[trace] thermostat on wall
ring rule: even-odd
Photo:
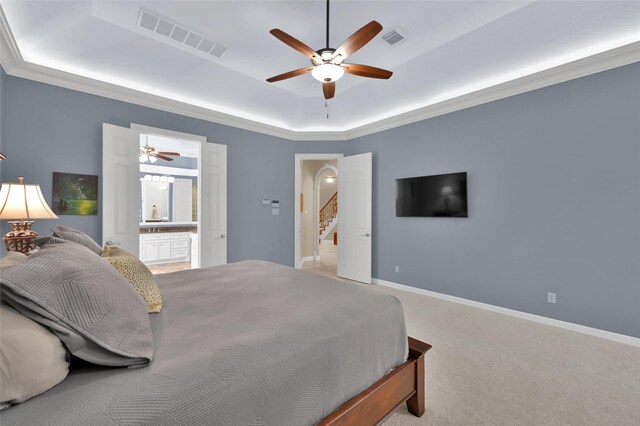
[[[269,205],[271,202],[271,200],[267,198],[263,198],[261,202],[262,205]]]

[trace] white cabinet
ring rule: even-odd
[[[171,242],[172,241],[169,240],[165,241],[160,241],[156,244],[158,244],[158,259],[159,261],[170,260],[171,258]]]
[[[183,261],[188,261],[190,257],[189,248],[189,232],[168,232],[166,233],[153,233],[140,235],[140,257],[144,263],[163,263]]]
[[[158,260],[158,243],[155,241],[143,241],[143,254],[144,252],[143,262],[153,262]]]

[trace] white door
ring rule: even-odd
[[[340,219],[338,223],[338,256],[337,275],[344,278],[371,284],[371,278],[372,188],[372,153],[362,154],[338,159],[338,204]]]
[[[175,179],[173,186],[173,192],[172,211],[173,215],[172,220],[174,222],[192,222],[192,206],[193,202],[192,191],[192,181],[189,179]]]
[[[139,216],[140,208],[139,151],[138,134],[128,128],[124,128],[104,123],[103,128],[102,205],[102,242],[111,241],[135,255],[139,256]]]
[[[198,215],[200,236],[199,267],[206,267],[226,264],[227,260],[227,213],[226,209],[227,201],[227,145],[208,143],[202,143],[199,158],[199,180],[200,184],[198,189],[199,209]]]

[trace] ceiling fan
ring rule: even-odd
[[[180,156],[180,154],[176,152],[160,151],[156,151],[154,147],[148,145],[148,140],[143,148],[141,145],[140,150],[139,161],[142,163],[149,161],[152,163],[156,162],[158,158],[168,161],[174,161],[170,156]]]
[[[353,34],[336,49],[329,47],[329,0],[326,1],[326,47],[315,51],[305,44],[280,29],[272,29],[270,33],[289,46],[311,59],[312,66],[291,71],[266,79],[271,83],[301,75],[311,72],[312,76],[323,84],[323,92],[325,99],[332,99],[335,94],[335,82],[343,76],[345,72],[351,74],[370,78],[387,79],[392,76],[392,72],[372,66],[342,63],[346,58],[360,49],[373,39],[382,29],[382,25],[374,20],[365,25]]]

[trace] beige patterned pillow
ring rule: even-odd
[[[113,245],[105,245],[104,250],[103,248],[102,255],[103,257],[120,256],[124,256],[137,258],[138,257],[131,253],[120,247]]]
[[[122,249],[110,246],[110,250],[105,250],[102,255],[106,260],[130,282],[143,298],[147,306],[149,313],[159,313],[163,305],[161,294],[153,275],[146,265],[136,257]],[[105,253],[119,253],[124,251],[124,254],[113,255],[105,255]]]

